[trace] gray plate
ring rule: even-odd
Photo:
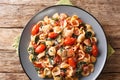
[[[94,32],[95,30],[96,36],[98,39],[99,56],[97,59],[97,61],[95,65],[95,71],[92,73],[87,77],[82,77],[81,80],[95,80],[101,72],[104,66],[106,60],[107,54],[107,43],[105,35],[103,29],[102,30],[101,26],[97,20],[90,14],[84,10],[80,8],[74,6],[60,5],[55,5],[57,6],[52,6],[45,9],[41,11],[32,18],[28,23],[24,29],[21,36],[19,46],[19,56],[21,64],[24,70],[29,78],[29,79],[34,80],[44,80],[40,78],[39,78],[32,64],[29,60],[28,58],[28,54],[27,50],[29,43],[30,39],[31,31],[32,26],[38,22],[39,20],[43,20],[43,17],[47,15],[50,16],[51,16],[55,13],[57,12],[58,13],[65,13],[69,15],[70,16],[72,16],[74,14],[78,15],[84,22],[89,24],[92,25]],[[47,80],[46,78],[45,80]]]

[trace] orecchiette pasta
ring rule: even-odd
[[[56,51],[55,47],[50,47],[48,51],[48,54],[51,56],[55,56],[56,52]]]
[[[58,67],[54,67],[52,71],[52,75],[55,76],[60,75],[60,68]]]
[[[97,39],[95,36],[95,32],[93,30],[91,25],[85,23],[76,15],[71,16],[71,17],[64,13],[56,13],[51,17],[50,15],[49,17],[47,16],[44,17],[43,20],[37,22],[36,25],[34,25],[31,31],[31,41],[30,41],[28,49],[29,57],[30,62],[32,62],[37,72],[39,77],[44,78],[54,78],[54,80],[78,80],[79,76],[79,75],[86,76],[90,75],[90,73],[94,72],[94,66],[97,59],[98,54]]]

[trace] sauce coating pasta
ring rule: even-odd
[[[56,13],[51,17],[45,16],[44,19],[40,21],[34,25],[31,31],[31,40],[28,48],[29,58],[29,59],[33,64],[40,78],[54,78],[54,80],[78,80],[78,77],[83,76],[87,76],[94,71],[94,66],[97,59],[98,54],[97,39],[95,36],[95,33],[90,25],[85,23],[76,15],[72,15],[71,17],[64,13],[59,13],[61,14]]]

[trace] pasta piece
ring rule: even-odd
[[[42,78],[45,78],[45,75],[43,71],[42,72],[38,71],[38,76]]]
[[[61,13],[60,16],[61,21],[62,20],[67,18],[67,15],[65,13]]]
[[[81,33],[79,28],[74,28],[74,34],[76,35],[80,35],[80,33]]]
[[[76,20],[74,19],[78,19],[78,16],[77,15],[73,15],[72,18],[72,19]]]
[[[48,23],[46,24],[50,23],[50,21],[48,17],[49,16],[45,16],[44,18],[44,22]]]
[[[84,58],[85,59],[81,60],[87,63],[90,63],[90,54],[86,53]]]
[[[89,64],[88,66],[90,70],[90,72],[93,72],[94,70],[94,65],[93,64]]]
[[[76,77],[65,77],[65,80],[78,80],[78,78]]]
[[[34,58],[33,54],[29,54],[29,59],[31,63],[32,61],[33,56]]]
[[[55,56],[56,52],[56,48],[54,47],[50,47],[48,51],[48,54],[51,56]]]
[[[55,76],[61,75],[60,74],[60,68],[58,67],[54,67],[52,71],[52,75]]]
[[[87,24],[85,24],[87,30],[90,29],[92,29],[91,25]]]
[[[45,44],[49,47],[53,45],[55,43],[52,41],[45,41]]]
[[[82,45],[81,43],[79,47],[81,51],[82,50],[83,51],[84,50],[83,43]]]
[[[77,39],[77,42],[81,43],[85,38],[85,34],[83,33],[84,34],[80,34]]]
[[[45,51],[42,52],[37,55],[38,59],[43,58],[41,57],[45,56]]]
[[[59,76],[54,76],[54,80],[61,80],[63,79]]]
[[[69,66],[67,63],[63,62],[62,64],[61,62],[60,68],[68,68]]]
[[[92,43],[97,43],[97,38],[95,37],[91,37],[90,39]]]
[[[62,31],[62,27],[57,26],[53,28],[53,29],[55,33],[60,33]]]
[[[67,69],[66,73],[67,77],[72,77],[73,76],[73,72],[74,72],[72,67],[70,65]]]
[[[49,23],[48,25],[42,26],[42,32],[43,30],[45,34],[46,33],[49,32],[52,28],[52,27]]]
[[[91,46],[91,41],[89,39],[85,39],[83,42],[85,45],[90,46]]]
[[[44,75],[48,77],[52,77],[52,74],[50,69],[49,68],[45,68],[44,71]]]
[[[61,60],[65,60],[67,57],[67,51],[61,48],[57,51],[57,54],[63,59]]]
[[[45,40],[47,35],[46,33],[43,33],[39,35],[40,40]]]
[[[81,72],[82,76],[88,76],[90,74],[89,67],[88,66],[84,66],[83,69],[82,74]]]
[[[65,37],[71,37],[74,31],[74,28],[70,29],[70,30],[66,28],[63,30],[63,32],[62,36]]]
[[[90,60],[93,64],[94,63],[96,62],[96,57],[92,56],[91,55]]]
[[[58,20],[59,18],[60,17],[58,13],[56,13],[51,17],[55,19],[57,18]]]
[[[79,50],[78,53],[78,61],[82,60],[85,56],[85,53],[81,50]]]
[[[75,19],[74,21],[72,18],[70,22],[73,27],[79,26],[79,24],[78,20]]]

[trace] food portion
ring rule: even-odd
[[[95,33],[90,25],[85,23],[76,15],[68,16],[67,14],[63,13],[57,14],[59,13],[55,13],[52,17],[45,16],[44,19],[38,22],[32,27],[31,34],[31,38],[30,43],[28,48],[29,58],[29,59],[33,64],[40,78],[54,78],[54,80],[78,80],[78,77],[87,76],[94,71],[95,62],[96,62],[98,54],[97,39],[95,36]]]

